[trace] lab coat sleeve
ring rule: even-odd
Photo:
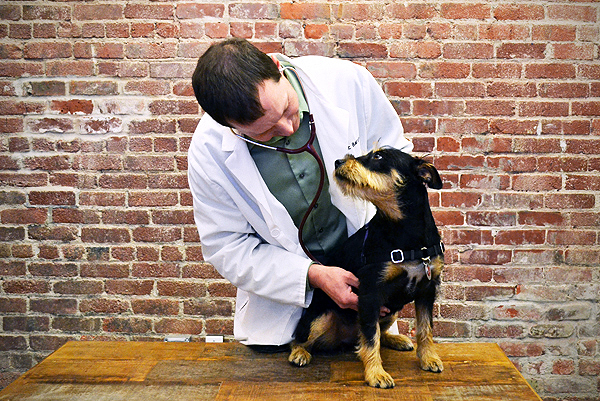
[[[220,274],[238,288],[273,301],[284,304],[289,304],[301,307],[307,307],[312,297],[312,293],[307,284],[307,277],[310,260],[303,256],[292,253],[276,245],[269,244],[260,237],[236,205],[236,201],[228,193],[214,178],[210,179],[198,162],[192,156],[188,172],[189,184],[193,195],[194,217],[199,233],[205,260],[213,264]],[[245,201],[239,198],[238,203]]]
[[[364,101],[363,104],[364,118],[367,134],[367,148],[372,149],[374,145],[383,146],[385,145],[394,147],[408,153],[413,150],[413,144],[405,138],[403,128],[400,120],[395,110],[378,83],[373,77],[367,69],[358,66]]]

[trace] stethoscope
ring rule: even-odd
[[[306,144],[299,148],[291,149],[267,145],[262,143],[251,140],[237,133],[230,127],[231,132],[239,138],[254,145],[288,154],[298,154],[303,152],[307,152],[314,157],[318,164],[320,172],[320,179],[316,194],[303,217],[298,228],[298,236],[299,242],[303,250],[309,258],[318,263],[318,261],[307,248],[303,240],[303,236],[302,235],[304,226],[311,212],[315,208],[324,186],[325,174],[325,168],[322,160],[314,146],[314,141],[316,137],[316,132],[314,120],[312,114],[309,115],[310,136]],[[297,74],[293,67],[283,67],[279,69],[282,72],[287,69],[291,70],[296,76],[298,78]]]

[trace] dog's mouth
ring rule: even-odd
[[[341,190],[345,195],[369,201],[392,219],[397,220],[403,217],[402,213],[398,204],[397,193],[398,188],[402,186],[404,181],[401,175],[394,169],[388,174],[372,171],[367,168],[355,158],[349,155],[342,160],[336,162],[336,168],[334,174],[337,183]]]

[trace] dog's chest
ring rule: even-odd
[[[400,278],[404,278],[408,286],[411,283],[417,283],[424,279],[428,279],[427,275],[426,266],[423,262],[419,262],[415,261],[415,262],[398,263],[388,262],[384,271],[383,278],[383,282],[391,282]]]

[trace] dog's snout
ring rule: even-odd
[[[335,161],[335,167],[336,169],[340,167],[344,162],[344,160],[343,159],[339,159]]]

